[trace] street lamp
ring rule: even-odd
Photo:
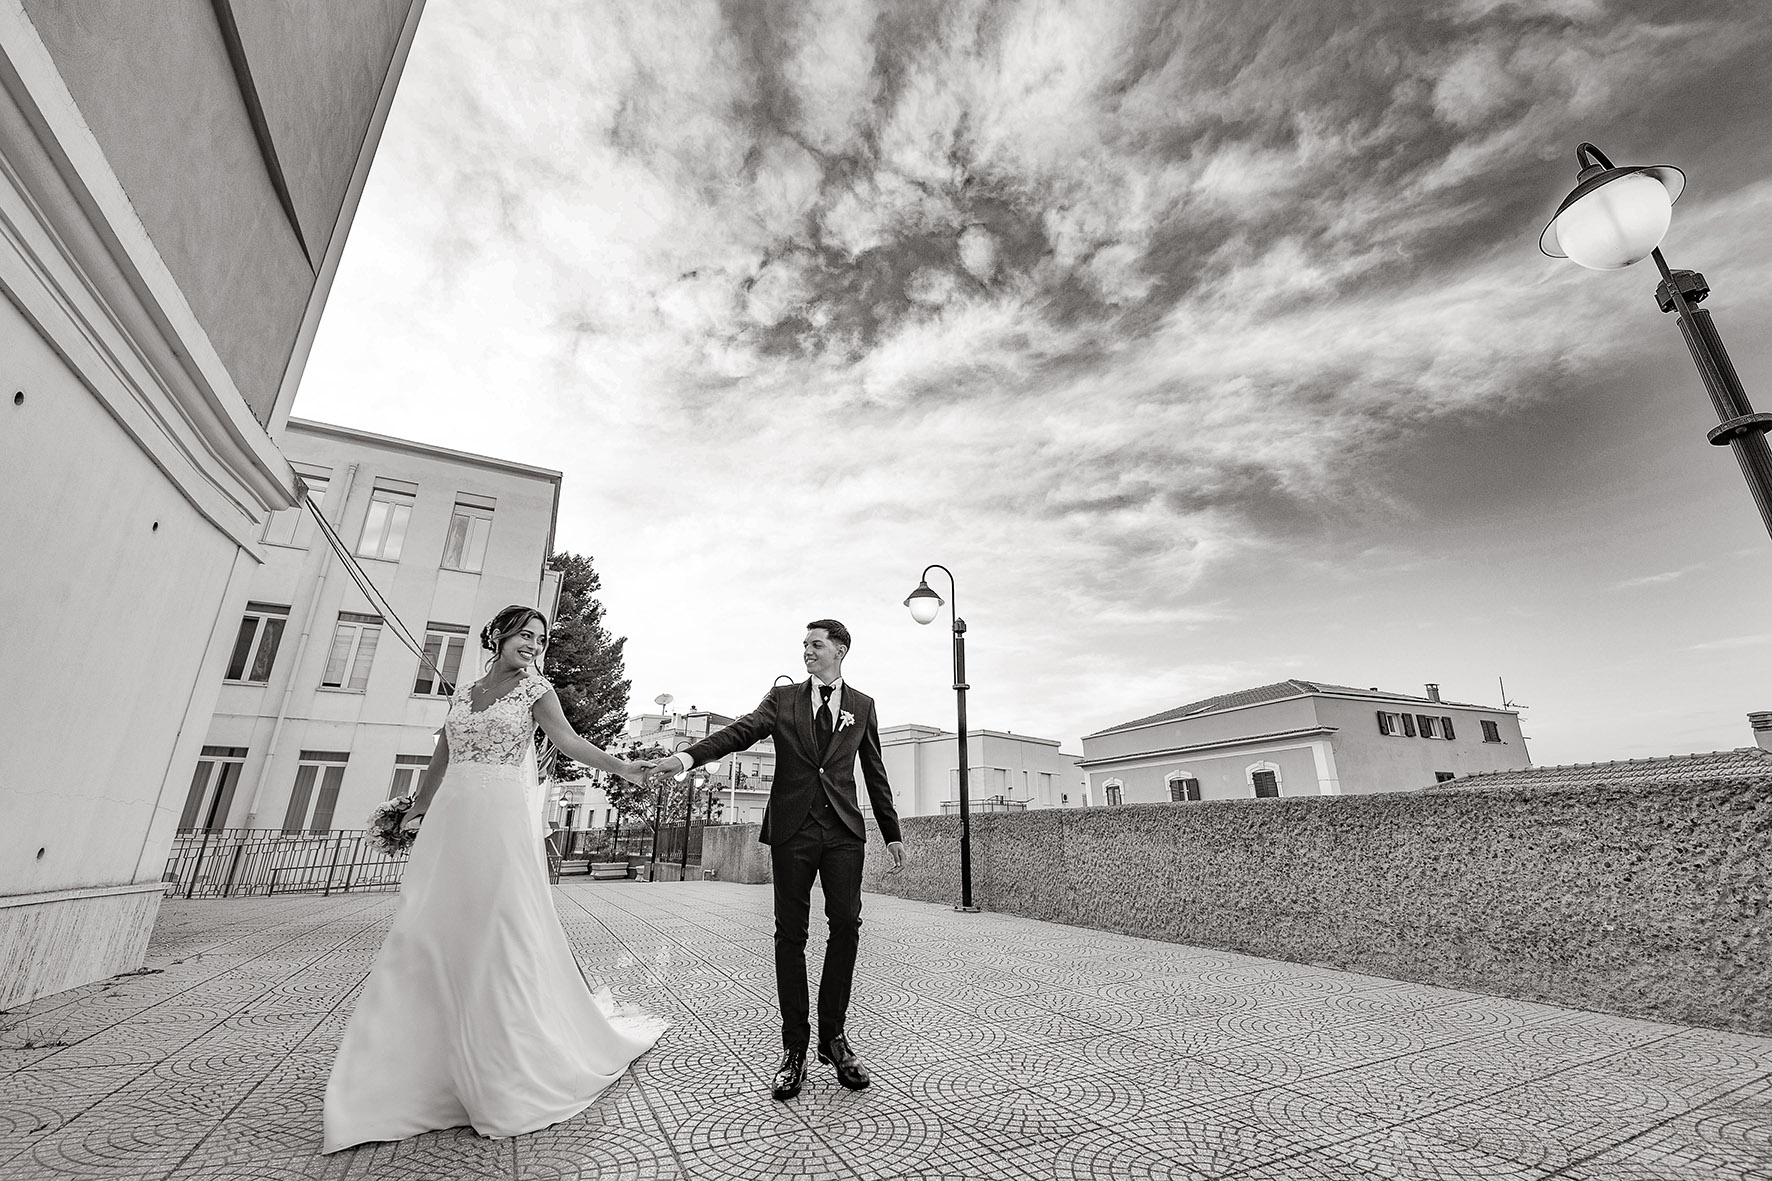
[[[680,863],[680,880],[686,880],[689,845],[691,832],[694,799],[696,790],[709,784],[711,776],[718,771],[720,765],[716,762],[687,773],[688,785],[685,803],[685,815],[684,840]],[[681,782],[686,776],[680,773],[676,778]],[[711,801],[712,792],[710,788],[709,795]]]
[[[1707,310],[1696,308],[1711,292],[1702,274],[1688,270],[1670,271],[1658,247],[1671,222],[1672,205],[1684,189],[1685,175],[1673,166],[1617,167],[1592,144],[1578,144],[1579,181],[1540,236],[1539,247],[1548,257],[1566,257],[1588,269],[1616,270],[1651,256],[1663,277],[1655,292],[1662,312],[1677,312],[1682,332],[1720,421],[1706,436],[1713,445],[1732,447],[1768,533],[1772,535],[1772,450],[1766,435],[1772,428],[1772,414],[1755,413]]]
[[[967,625],[957,614],[957,592],[953,575],[945,566],[934,564],[924,568],[917,587],[904,602],[916,622],[926,625],[934,620],[943,604],[941,597],[927,585],[927,576],[930,570],[939,569],[949,578],[953,640],[953,678],[957,701],[958,784],[961,825],[961,904],[954,909],[966,913],[975,913],[979,910],[973,903],[972,894],[966,700],[965,655],[964,640]]]

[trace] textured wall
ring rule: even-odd
[[[0,911],[0,981],[0,1011],[44,995],[140,968],[164,891],[157,882],[149,889],[100,896],[70,897],[48,894],[34,896],[37,900],[5,899]]]
[[[758,841],[760,825],[755,824],[709,826],[703,832],[703,866],[716,872],[718,880],[746,884],[762,884],[772,881],[769,848]]]
[[[1772,1032],[1772,780],[1745,782],[1547,791],[1476,791],[1235,801],[981,815],[973,819],[975,902],[989,910],[1511,997],[1708,1026]],[[887,876],[883,851],[870,850],[866,889],[949,904],[958,899],[958,818],[918,817],[903,822],[913,861],[901,877]]]

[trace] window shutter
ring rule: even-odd
[[[1402,713],[1401,717],[1404,735],[1410,737],[1415,737],[1416,733],[1413,716],[1408,713]]]
[[[1376,711],[1377,726],[1380,734],[1385,735],[1389,735],[1391,731],[1385,711]]]
[[[1448,716],[1442,716],[1440,720],[1443,731],[1444,739],[1451,740],[1455,738],[1455,733],[1452,719]]]
[[[1427,715],[1417,715],[1418,731],[1421,737],[1430,738],[1435,736],[1435,719]]]

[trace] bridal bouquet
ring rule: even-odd
[[[401,832],[401,826],[415,799],[414,795],[409,794],[392,798],[377,806],[369,816],[368,825],[369,842],[376,848],[389,855],[396,855],[407,851],[411,846],[416,835],[415,831]]]

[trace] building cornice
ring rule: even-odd
[[[292,417],[287,420],[286,432],[317,434],[363,445],[425,457],[445,460],[528,477],[552,483],[557,489],[564,475],[559,471],[374,433],[360,429]]]
[[[318,267],[304,312],[289,355],[268,424],[273,435],[281,435],[305,369],[318,328],[367,179],[422,15],[426,0],[411,0],[404,24],[383,77],[380,93],[360,146],[341,204]]]
[[[1124,755],[1080,759],[1078,766],[1084,768],[1102,767],[1112,764],[1128,764],[1174,757],[1180,755],[1196,755],[1229,750],[1287,739],[1325,737],[1339,732],[1339,727],[1319,725],[1314,727],[1267,733],[1213,742],[1192,744],[1157,750],[1132,752]]]
[[[880,734],[883,745],[901,745],[907,742],[920,741],[955,740],[955,732],[912,723],[881,727]],[[1062,740],[1047,739],[1029,735],[983,729],[968,730],[968,739],[993,738],[1016,742],[1023,742],[1058,748],[1062,746]]]
[[[1320,690],[1313,692],[1301,691],[1289,696],[1208,710],[1164,719],[1112,727],[1082,736],[1085,741],[1190,721],[1200,718],[1226,715],[1240,711],[1311,698],[1327,698],[1349,701],[1412,707],[1432,706],[1502,715],[1517,716],[1518,710],[1462,702],[1440,701],[1403,695],[1357,694]]]
[[[0,3],[0,280],[27,319],[198,511],[243,547],[255,551],[258,527],[268,511],[294,504],[293,473],[248,405],[141,221],[22,6]]]

